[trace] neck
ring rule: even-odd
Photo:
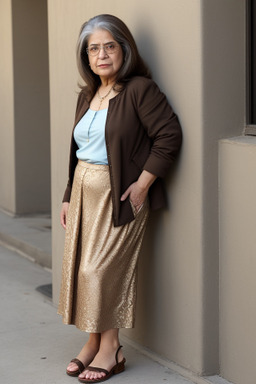
[[[101,78],[101,86],[99,87],[105,88],[113,86],[115,83],[115,79]]]

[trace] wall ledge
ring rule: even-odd
[[[230,138],[222,139],[218,142],[221,144],[241,145],[252,146],[256,146],[256,136],[247,136],[243,135],[241,136],[234,137]]]

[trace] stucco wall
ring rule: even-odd
[[[140,264],[139,291],[136,330],[122,331],[129,337],[159,354],[197,373],[216,373],[219,369],[219,332],[218,242],[218,140],[223,137],[239,134],[242,130],[244,115],[244,3],[238,0],[215,0],[199,1],[173,0],[116,2],[112,0],[92,2],[61,0],[48,0],[50,64],[52,188],[54,302],[58,303],[64,236],[59,220],[61,202],[67,179],[69,145],[78,88],[77,84],[78,78],[75,60],[75,46],[81,23],[98,13],[112,13],[124,20],[132,31],[142,55],[151,67],[154,78],[165,93],[180,118],[184,134],[184,142],[179,159],[166,180],[169,202],[169,210],[152,214],[143,248]]]
[[[0,43],[2,52],[0,60],[1,66],[0,76],[1,80],[0,101],[1,108],[0,119],[1,136],[0,145],[1,174],[0,207],[12,214],[50,213],[50,132],[49,99],[48,45],[47,18],[47,0],[40,1],[26,0],[21,1],[15,0],[9,1],[5,0],[0,3],[0,26],[1,30]]]
[[[202,280],[200,260],[202,256],[201,251],[201,162],[201,113],[200,109],[201,89],[201,74],[200,15],[199,2],[180,1],[150,3],[146,1],[126,3],[111,1],[107,4],[102,1],[92,4],[81,1],[69,2],[49,1],[51,103],[54,107],[51,112],[52,172],[53,227],[54,273],[54,300],[57,301],[60,280],[63,234],[59,222],[59,214],[61,200],[67,177],[68,150],[75,105],[77,74],[75,60],[75,45],[80,25],[87,19],[96,14],[106,12],[113,13],[125,21],[134,35],[142,54],[152,69],[154,77],[169,99],[180,118],[185,135],[182,155],[173,173],[167,181],[170,209],[152,217],[142,256],[137,326],[135,331],[127,332],[129,336],[164,356],[196,371],[202,371],[202,356],[201,352],[202,338],[202,306],[200,289]],[[145,273],[145,264],[151,273]],[[136,18],[133,16],[136,7]],[[58,48],[65,45],[65,49]]]
[[[256,358],[256,334],[255,330],[256,316],[255,296],[256,286],[255,272],[256,268],[256,244],[255,239],[256,217],[255,195],[256,191],[256,175],[255,171],[256,157],[256,137],[240,137],[221,141],[220,146],[220,337],[221,374],[230,381],[240,384],[255,384],[256,368],[255,364]]]
[[[219,316],[218,293],[219,283],[219,224],[218,211],[219,197],[218,174],[218,143],[219,139],[242,134],[245,122],[245,22],[246,18],[245,11],[246,2],[238,0],[206,0],[201,2],[202,26],[202,52],[203,57],[202,66],[203,85],[202,100],[203,125],[202,126],[203,154],[202,158],[203,188],[202,214],[203,218],[202,236],[203,240],[203,258],[202,262],[203,282],[202,296],[204,311],[204,322],[208,326],[204,328],[203,345],[203,358],[208,365],[213,364],[219,349],[219,340],[218,336]]]
[[[12,39],[12,17],[11,0],[4,0],[0,2],[0,42],[1,50],[5,53],[0,55],[0,81],[1,85],[0,90],[0,164],[1,162],[0,173],[1,186],[0,191],[0,206],[6,210],[11,212],[15,212],[15,183],[14,132],[14,110],[13,77],[13,62]]]
[[[45,212],[50,213],[51,204],[50,197],[50,123],[49,100],[48,42],[47,7],[47,0],[36,1],[32,0],[12,0],[13,39],[14,63],[13,67],[14,85],[15,131],[15,155],[16,189],[16,213],[21,214]]]

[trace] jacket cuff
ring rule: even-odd
[[[165,177],[173,161],[161,159],[156,156],[151,154],[147,160],[143,167],[143,169],[153,174],[158,177],[163,178]]]
[[[68,185],[65,191],[62,202],[64,203],[65,202],[70,202],[71,191],[71,187]]]

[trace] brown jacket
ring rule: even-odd
[[[149,190],[149,198],[150,206],[153,210],[166,206],[166,199],[162,181],[172,163],[175,159],[181,146],[182,136],[180,125],[177,117],[168,103],[165,96],[152,80],[142,77],[134,77],[128,82],[120,93],[109,101],[109,105],[106,123],[105,133],[112,191],[113,211],[113,217],[114,227],[125,224],[135,219],[128,199],[121,203],[120,198],[130,184],[136,181],[144,169],[158,177]],[[75,168],[78,161],[76,155],[77,146],[72,133],[70,152],[69,175],[68,184],[64,195],[63,202],[69,202]],[[81,91],[78,98],[74,127],[89,108],[89,103],[86,96],[86,91]]]

